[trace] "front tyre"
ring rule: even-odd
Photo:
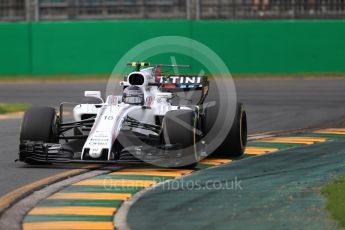
[[[195,167],[199,158],[198,156],[197,143],[199,139],[199,135],[197,134],[198,126],[198,117],[195,111],[189,110],[173,110],[167,112],[165,116],[163,121],[162,140],[163,144],[166,145],[177,146],[172,150],[168,150],[181,154],[181,162],[175,167],[193,168]]]
[[[20,135],[20,142],[29,141],[48,143],[58,143],[58,138],[57,119],[56,112],[54,108],[50,107],[32,107],[27,110],[24,115],[21,126]],[[28,159],[23,161],[27,163],[32,164],[40,163],[33,161]]]

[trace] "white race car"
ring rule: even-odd
[[[104,102],[99,91],[85,91],[85,97],[94,98],[99,101],[95,103],[76,103],[73,112],[74,121],[64,123],[63,114],[63,109],[66,103],[61,103],[59,115],[53,107],[32,107],[26,111],[21,125],[19,155],[19,160],[31,164],[79,162],[115,163],[128,163],[145,162],[170,167],[193,166],[201,159],[212,153],[221,153],[231,156],[238,156],[243,155],[247,140],[247,127],[246,114],[241,104],[237,103],[233,108],[235,115],[231,126],[227,130],[216,147],[208,148],[213,143],[217,142],[209,134],[215,122],[215,114],[219,112],[214,108],[206,106],[205,100],[209,90],[209,82],[206,76],[174,75],[161,75],[161,69],[167,67],[187,67],[178,65],[154,65],[143,62],[133,62],[128,64],[134,67],[135,71],[129,73],[120,84],[123,90],[122,95],[109,95]],[[194,91],[200,94],[198,102],[193,105],[174,104],[174,100],[181,91]],[[224,122],[220,121],[223,127]]]

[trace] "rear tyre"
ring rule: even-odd
[[[197,164],[198,158],[197,154],[197,149],[196,144],[198,140],[198,136],[196,132],[198,122],[198,118],[195,112],[191,110],[175,110],[167,112],[163,120],[163,124],[162,141],[164,145],[177,145],[176,153],[178,151],[182,154],[181,158],[182,160],[181,165],[177,165],[177,167],[190,168],[194,168]]]
[[[242,104],[237,102],[236,108],[236,112],[232,126],[225,138],[219,147],[213,152],[213,156],[238,157],[244,154],[245,149],[247,142],[247,118],[246,113]],[[214,117],[207,117],[207,111],[206,113],[206,135],[212,127],[207,124],[214,124]]]
[[[27,141],[34,141],[48,143],[58,143],[57,117],[55,109],[50,107],[32,107],[27,110],[24,115],[21,126],[20,137],[20,142]],[[39,163],[29,159],[24,162],[31,164],[35,164]]]
[[[243,155],[247,144],[247,116],[242,104],[238,103],[237,106],[236,114],[233,125],[231,129],[228,137],[223,143],[225,149],[229,148],[230,154],[230,156],[237,157]]]

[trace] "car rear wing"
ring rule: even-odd
[[[167,75],[165,76],[156,76],[155,79],[155,85],[159,86],[159,87],[162,91],[169,92],[187,91],[192,90],[200,90],[201,92],[201,98],[198,104],[202,104],[204,101],[208,93],[209,89],[209,82],[207,76],[184,75]]]
[[[208,85],[208,80],[206,76],[202,76],[184,75],[177,75],[179,76],[173,75],[168,75],[164,76],[156,76],[155,78],[155,82],[163,89],[188,89],[201,90],[204,85]]]

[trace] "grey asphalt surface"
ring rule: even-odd
[[[321,79],[307,80],[300,79],[288,80],[245,79],[243,80],[236,80],[237,93],[239,100],[244,103],[248,114],[249,132],[251,134],[262,132],[276,131],[306,127],[313,127],[322,126],[329,124],[343,122],[345,115],[345,79],[333,79],[325,80]],[[73,168],[80,167],[73,165],[53,165],[46,167],[35,167],[13,162],[17,156],[20,119],[12,120],[0,120],[0,196],[16,188],[42,178]],[[93,83],[51,83],[29,84],[9,84],[0,83],[0,103],[15,102],[21,102],[30,103],[37,106],[42,105],[57,106],[62,101],[80,101],[83,97],[83,90],[102,90],[104,93],[106,86],[106,82]]]

